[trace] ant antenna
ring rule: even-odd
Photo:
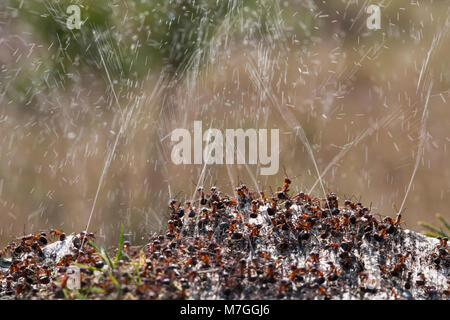
[[[286,171],[286,169],[284,165],[282,165],[283,170],[286,178],[287,176],[288,178],[288,175]]]
[[[400,213],[397,208],[396,204],[393,204],[393,209],[394,207],[395,212]]]

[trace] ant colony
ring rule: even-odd
[[[260,168],[260,175],[273,175],[277,173],[279,168],[279,129],[270,129],[271,140],[270,145],[270,156],[268,153],[268,129],[248,129],[244,131],[243,129],[225,129],[225,141],[223,134],[219,129],[211,128],[202,133],[202,121],[194,121],[193,144],[194,158],[192,163],[192,140],[191,133],[186,129],[179,128],[172,131],[171,136],[171,141],[176,143],[172,149],[171,158],[173,163],[177,165],[184,164],[203,164],[203,160],[206,165],[217,164],[235,164],[235,158],[238,164],[246,164],[246,138],[248,138],[248,164],[260,164],[266,166]],[[203,149],[203,142],[207,143]]]

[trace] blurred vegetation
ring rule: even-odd
[[[449,238],[450,236],[450,223],[443,218],[440,214],[436,214],[436,218],[441,222],[442,226],[443,227],[436,227],[426,223],[422,221],[419,221],[419,225],[420,225],[427,229],[427,231],[423,231],[424,234],[431,237],[445,237]]]
[[[296,3],[290,5],[291,9],[296,9],[294,14],[289,10],[280,10],[278,2],[269,0],[169,0],[113,0],[99,0],[95,1],[81,0],[6,0],[12,26],[21,29],[28,27],[33,39],[38,39],[43,47],[32,61],[22,62],[20,70],[9,66],[9,73],[0,82],[8,82],[5,97],[23,112],[38,112],[41,98],[70,92],[73,84],[78,83],[83,76],[98,79],[104,84],[105,91],[119,92],[118,99],[129,100],[129,94],[152,76],[163,75],[167,83],[163,95],[169,98],[156,112],[161,113],[163,109],[172,115],[176,110],[170,100],[178,83],[184,79],[192,69],[199,71],[206,65],[212,51],[217,50],[214,38],[218,33],[226,33],[223,38],[227,38],[231,33],[235,37],[252,37],[268,43],[285,39],[279,39],[281,29],[286,30],[286,35],[301,38],[310,36],[314,23],[313,15],[304,7]],[[65,10],[72,4],[80,5],[82,25],[80,29],[68,30],[66,23],[69,16]]]
[[[246,1],[186,0],[161,0],[143,1],[139,0],[121,1],[99,0],[94,1],[52,0],[8,0],[13,19],[21,24],[25,23],[31,27],[31,33],[41,39],[47,48],[47,57],[41,56],[39,66],[28,72],[23,72],[8,92],[9,98],[22,97],[22,102],[26,102],[33,94],[29,89],[40,90],[63,87],[69,84],[74,72],[86,66],[91,72],[96,71],[105,77],[109,76],[117,82],[126,82],[130,80],[140,80],[152,72],[163,70],[169,76],[183,76],[192,65],[192,60],[198,58],[198,65],[205,59],[210,41],[225,18],[233,19],[233,15],[242,14],[257,17],[255,24],[262,30],[268,30],[265,17],[270,14],[270,2],[253,0]],[[81,8],[82,29],[69,30],[66,26],[68,15],[66,11],[68,6],[77,3]],[[106,67],[110,75],[104,74]]]

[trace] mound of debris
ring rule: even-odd
[[[170,202],[167,234],[150,235],[148,245],[133,247],[122,241],[113,256],[93,244],[94,235],[84,233],[67,236],[55,230],[23,237],[3,249],[0,267],[0,298],[5,299],[55,299],[59,298],[118,299],[449,299],[450,291],[448,239],[435,239],[401,228],[399,215],[395,218],[374,216],[368,207],[347,200],[340,207],[336,194],[329,194],[326,199],[314,198],[304,193],[289,195],[290,180],[286,178],[283,187],[270,199],[262,192],[251,192],[244,184],[236,189],[236,197],[225,196],[213,186],[208,194],[200,187],[197,200],[180,205],[174,200]],[[74,266],[79,267],[79,288],[69,289],[67,270]],[[48,238],[57,238],[50,245]]]

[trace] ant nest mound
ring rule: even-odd
[[[313,198],[305,193],[289,194],[290,179],[286,178],[283,187],[270,199],[262,192],[251,192],[244,184],[235,190],[236,197],[223,196],[214,186],[208,193],[198,188],[198,200],[181,204],[174,200],[169,203],[170,212],[167,234],[152,235],[144,247],[132,247],[127,242],[114,260],[85,239],[94,235],[78,234],[39,247],[40,236],[33,236],[7,249],[13,252],[10,266],[1,268],[2,285],[0,295],[4,297],[33,297],[50,298],[73,297],[66,287],[64,270],[76,261],[81,268],[81,290],[86,297],[95,298],[109,296],[134,299],[449,299],[450,293],[448,239],[433,239],[400,227],[401,214],[394,218],[376,218],[366,206],[346,200],[340,207],[336,194],[329,194],[326,199]],[[25,253],[14,253],[20,245]]]

